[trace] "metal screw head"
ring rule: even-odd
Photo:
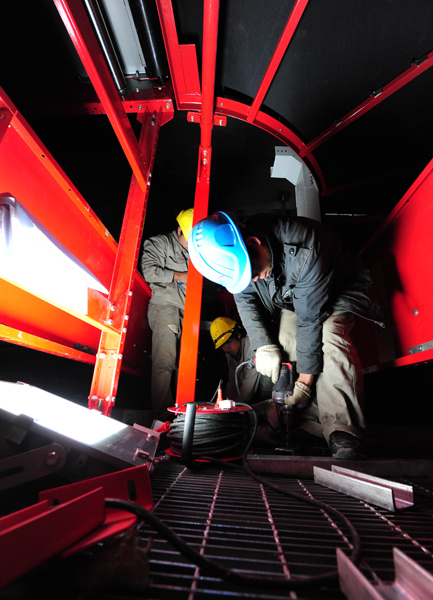
[[[207,159],[203,159],[203,164],[207,164]]]
[[[195,117],[193,116],[191,116],[191,121],[194,121],[195,119]]]
[[[413,311],[413,315],[416,316],[418,315],[418,310],[416,309],[414,310]]]
[[[115,309],[115,305],[111,305],[110,308],[111,311],[114,311]]]
[[[112,325],[113,321],[112,319],[109,319],[108,322],[109,325]]]
[[[170,104],[167,103],[166,106],[167,109],[170,109]]]
[[[60,458],[58,454],[54,451],[50,452],[50,454],[49,452],[45,458],[44,463],[47,466],[54,466],[59,462]]]

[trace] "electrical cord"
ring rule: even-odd
[[[252,359],[247,360],[241,363],[236,367],[235,374],[235,384],[237,393],[239,398],[243,401],[244,399],[241,393],[238,380],[239,378],[239,372],[241,368],[248,364],[252,365]]]
[[[169,542],[174,548],[200,568],[203,574],[220,578],[233,584],[284,590],[295,590],[326,583],[330,580],[328,574],[313,576],[287,579],[282,577],[266,577],[239,573],[230,569],[215,561],[206,557],[198,552],[183,540],[170,528],[154,514],[137,504],[125,500],[106,498],[105,503],[106,507],[114,508],[130,512],[149,524]]]
[[[230,452],[231,456],[245,444],[245,434],[238,443],[231,443],[240,433],[236,430],[237,424],[233,422],[233,417],[243,414],[246,418],[246,413],[236,413],[195,415],[194,442],[192,456],[194,467],[196,458],[230,468],[241,470],[261,484],[287,496],[312,505],[331,515],[344,525],[351,534],[353,548],[349,559],[355,564],[359,562],[361,555],[361,543],[359,534],[349,519],[337,509],[328,504],[301,494],[286,490],[259,476],[251,470],[247,462],[247,457],[258,429],[258,416],[252,405],[242,402],[236,402],[235,407],[245,407],[253,416],[254,423],[251,434],[242,454],[242,466],[229,463],[220,459]],[[151,512],[146,515],[142,511],[138,516],[146,520],[178,550],[197,565],[205,573],[237,584],[278,589],[296,590],[321,585],[338,579],[338,570],[334,569],[321,575],[283,579],[240,574],[198,553],[180,538]],[[168,434],[179,455],[182,444],[184,418],[174,421]],[[132,503],[128,503],[132,512],[146,510]],[[246,361],[237,367],[235,377],[237,387],[237,370],[250,361]],[[214,434],[209,442],[210,431]],[[122,501],[110,500],[110,502],[124,502]],[[248,417],[246,420],[248,429]]]

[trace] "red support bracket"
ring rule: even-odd
[[[59,506],[48,510],[48,502],[44,501],[36,505],[4,517],[0,521],[0,562],[2,566],[0,573],[0,588],[4,588],[24,574],[67,548],[84,536],[104,523],[105,517],[105,509],[103,489],[99,488]]]
[[[214,114],[213,119],[213,125],[216,126],[226,126],[227,124],[227,118],[226,116]],[[188,112],[187,115],[187,121],[191,122],[192,123],[201,123],[201,113],[199,112]]]

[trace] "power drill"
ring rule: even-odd
[[[281,363],[279,379],[273,387],[272,396],[272,400],[276,405],[281,428],[285,434],[284,446],[281,450],[290,452],[294,433],[297,428],[297,405],[286,405],[285,401],[288,397],[293,395],[295,382],[297,378],[296,367],[296,363],[293,362]]]

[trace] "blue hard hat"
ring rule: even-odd
[[[244,290],[250,282],[252,276],[250,259],[246,247],[239,230],[232,219],[224,212],[218,211],[197,223],[192,229],[188,242],[188,250],[190,258],[195,268],[206,278],[225,287],[230,293],[235,294]]]

